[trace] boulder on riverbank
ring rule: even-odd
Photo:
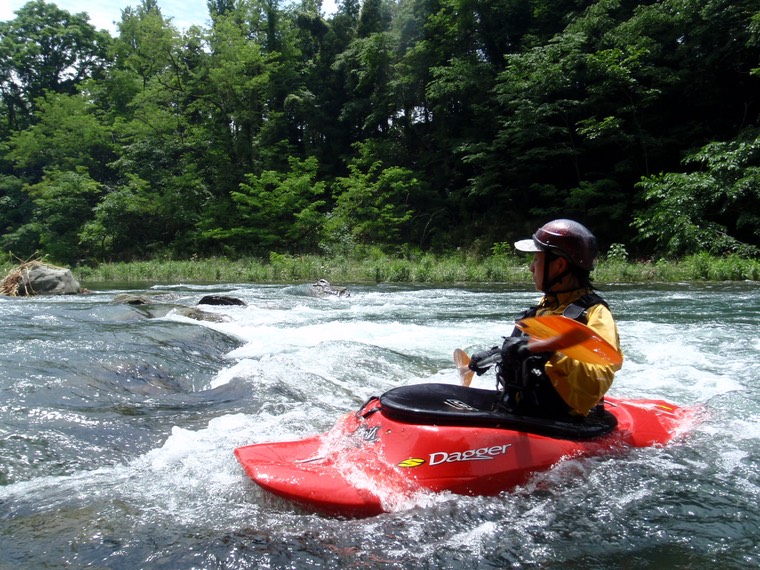
[[[69,269],[51,265],[37,261],[30,261],[22,264],[11,270],[0,283],[0,295],[11,296],[58,295],[77,294],[83,292],[78,281],[74,277]]]

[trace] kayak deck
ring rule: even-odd
[[[440,425],[485,426],[574,440],[594,438],[611,432],[617,425],[617,418],[607,410],[600,413],[595,412],[584,418],[549,419],[510,413],[498,404],[498,394],[493,390],[479,389],[447,384],[421,384],[395,388],[382,395],[379,400],[383,413],[387,416],[401,421]]]

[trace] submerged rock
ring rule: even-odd
[[[229,318],[225,316],[206,312],[194,307],[182,307],[175,309],[176,313],[189,318],[199,321],[215,322],[220,323],[225,322],[229,322]]]
[[[152,302],[150,297],[143,295],[137,295],[126,293],[122,294],[118,294],[114,296],[113,301],[115,303],[133,305],[146,305]]]

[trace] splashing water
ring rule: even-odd
[[[425,493],[391,506],[391,512],[363,520],[315,515],[264,492],[248,480],[231,452],[249,443],[298,439],[329,430],[340,416],[394,386],[425,382],[459,383],[451,352],[459,346],[469,353],[500,343],[517,312],[536,301],[535,292],[505,287],[353,286],[350,298],[312,298],[307,285],[153,286],[150,305],[132,306],[113,302],[117,293],[146,291],[102,290],[86,295],[60,298],[0,299],[3,322],[0,367],[0,567],[282,568],[363,566],[372,568],[637,567],[748,567],[760,565],[760,423],[760,387],[754,370],[760,351],[760,292],[756,283],[652,286],[609,286],[603,292],[618,321],[626,360],[610,392],[613,396],[666,399],[681,405],[702,404],[706,415],[668,447],[636,449],[621,455],[565,461],[515,490],[492,498]],[[185,310],[208,293],[242,298],[246,306],[197,306],[215,319],[190,318]],[[473,379],[473,387],[494,388],[492,373]]]

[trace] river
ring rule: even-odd
[[[66,297],[0,298],[0,568],[453,568],[743,568],[760,566],[760,285],[751,283],[612,285],[601,288],[617,319],[626,360],[609,393],[621,397],[661,398],[700,410],[697,422],[666,447],[637,449],[620,455],[566,461],[497,498],[429,494],[392,512],[361,520],[312,514],[264,492],[247,478],[232,454],[235,447],[256,442],[296,439],[328,430],[339,416],[391,387],[420,382],[459,383],[451,352],[459,346],[468,352],[492,346],[511,330],[510,318],[538,298],[526,288],[504,287],[351,286],[350,298],[312,298],[308,285],[259,285],[253,284],[102,287],[87,294]],[[203,306],[205,321],[187,311],[208,293],[243,299],[245,306]],[[129,305],[115,301],[124,293],[151,296],[149,305]],[[493,388],[494,376],[477,376],[472,386]]]

